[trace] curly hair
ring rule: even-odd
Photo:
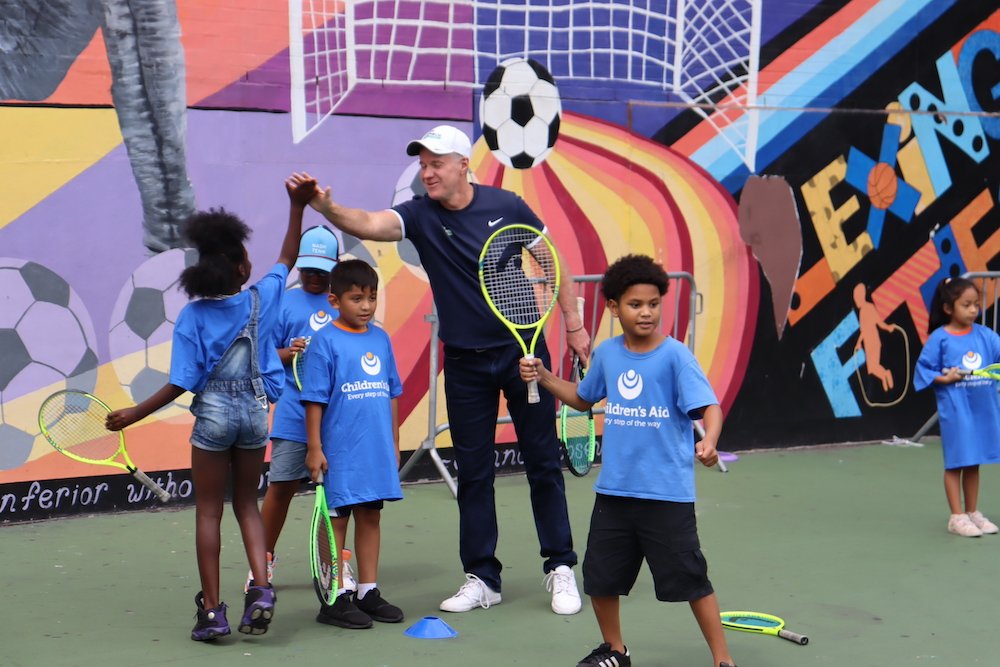
[[[631,287],[638,284],[650,284],[657,288],[661,296],[667,292],[669,280],[665,271],[661,265],[648,256],[632,254],[624,256],[617,260],[608,267],[601,281],[601,289],[605,299],[618,301],[625,292]]]
[[[945,310],[946,304],[953,310],[956,302],[967,289],[972,288],[979,294],[979,288],[970,280],[960,277],[942,279],[936,288],[932,297],[929,314],[928,333],[950,322],[951,317]]]
[[[184,269],[180,276],[180,284],[190,298],[218,295],[232,287],[234,276],[246,255],[244,244],[251,234],[251,229],[242,219],[222,208],[194,213],[183,225],[183,234],[190,244],[198,250],[199,258],[197,263]]]

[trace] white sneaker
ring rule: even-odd
[[[350,564],[349,560],[343,560],[343,570],[342,574],[343,588],[346,590],[353,591],[357,590],[357,582]]]
[[[455,595],[441,602],[439,607],[442,611],[453,612],[467,612],[480,607],[486,609],[501,602],[501,594],[493,590],[474,574],[466,573],[466,581],[460,588]]]
[[[552,593],[551,609],[555,614],[570,615],[580,612],[582,605],[574,574],[571,568],[565,565],[560,565],[548,573],[544,579],[546,590]]]
[[[983,533],[982,529],[975,525],[969,515],[964,513],[960,514],[952,514],[948,523],[948,531],[954,534],[966,537],[980,537]]]
[[[1000,530],[997,525],[984,516],[980,511],[968,513],[968,517],[975,526],[981,530],[982,534],[997,534]]]
[[[272,583],[276,561],[276,557],[270,552],[266,552],[266,563],[268,584]],[[244,588],[244,593],[246,594],[253,583],[253,577],[252,570],[248,570],[248,573]]]

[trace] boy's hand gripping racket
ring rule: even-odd
[[[112,466],[129,472],[138,481],[151,491],[161,502],[170,500],[170,493],[161,487],[135,466],[126,449],[123,430],[116,432],[107,430],[105,423],[111,408],[98,398],[83,391],[69,389],[56,392],[45,399],[39,410],[38,421],[42,434],[55,449],[70,458],[83,463]]]
[[[322,604],[332,605],[335,600],[337,592],[339,570],[336,555],[336,542],[328,509],[323,481],[323,473],[320,472],[316,483],[315,500],[311,523],[309,551],[312,577],[315,591]]]
[[[720,614],[722,624],[725,628],[747,632],[776,636],[801,645],[807,645],[809,641],[807,636],[783,629],[785,624],[783,619],[769,614],[749,611],[725,611]]]
[[[534,350],[543,328],[556,303],[560,282],[560,272],[555,247],[547,237],[537,229],[523,224],[515,224],[500,228],[487,239],[479,257],[479,278],[481,289],[491,310],[511,332],[520,345],[526,358],[534,358]],[[528,403],[540,402],[536,380],[528,385]],[[524,340],[530,333],[530,344]]]
[[[293,355],[292,364],[293,377],[297,388],[301,393],[303,387],[302,382],[302,378],[304,375],[304,370],[305,356],[312,336],[305,338],[305,347]]]

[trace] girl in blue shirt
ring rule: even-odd
[[[951,515],[948,522],[948,531],[959,536],[973,537],[998,533],[998,527],[977,509],[980,464],[1000,462],[1000,403],[995,382],[963,373],[1000,361],[1000,336],[991,329],[976,323],[979,312],[980,293],[974,283],[964,278],[947,278],[939,284],[932,299],[929,322],[930,334],[917,361],[913,385],[918,391],[933,385],[938,408],[945,471],[944,484]]]
[[[279,397],[284,375],[274,347],[270,345],[289,268],[296,259],[304,207],[315,192],[315,181],[295,174],[285,182],[291,203],[288,225],[276,266],[246,292],[242,290],[253,269],[244,244],[251,230],[239,217],[220,209],[196,214],[185,223],[185,236],[199,251],[199,262],[183,271],[179,281],[189,297],[200,297],[183,308],[174,329],[169,382],[146,400],[133,407],[111,412],[106,427],[115,431],[139,421],[189,391],[195,394],[191,409],[195,419],[191,437],[192,451],[191,471],[196,500],[196,551],[202,590],[196,595],[197,621],[190,638],[201,642],[230,634],[226,604],[220,600],[220,528],[227,475],[232,469],[232,501],[255,582],[247,591],[239,631],[249,634],[264,634],[273,615],[275,595],[267,581],[265,532],[257,504],[257,488],[264,458],[269,404]]]

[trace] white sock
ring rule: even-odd
[[[363,599],[370,590],[377,588],[377,583],[359,583],[357,591],[358,599]]]
[[[340,588],[337,593],[338,598],[341,594],[353,592],[352,591],[351,589],[344,588]]]

